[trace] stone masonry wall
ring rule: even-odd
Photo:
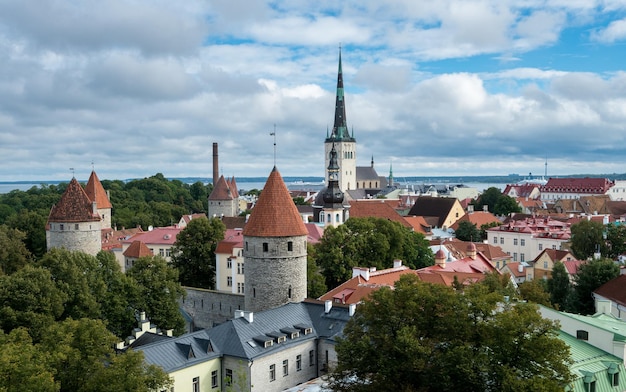
[[[192,317],[194,329],[205,328],[209,328],[234,318],[235,310],[240,310],[244,309],[244,296],[241,294],[235,294],[197,288],[185,287],[187,295],[184,301],[180,302],[181,307]]]

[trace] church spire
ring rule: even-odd
[[[342,140],[351,138],[347,127],[346,114],[344,90],[342,69],[341,50],[341,46],[339,49],[339,59],[337,83],[335,113],[334,124],[331,135],[334,140]]]

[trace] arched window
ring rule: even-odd
[[[324,212],[320,212],[319,216],[319,220],[320,222],[324,222],[325,221],[324,217],[325,218]]]

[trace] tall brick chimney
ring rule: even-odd
[[[218,143],[214,142],[213,145],[213,185],[215,186],[219,178],[219,174],[218,153]]]

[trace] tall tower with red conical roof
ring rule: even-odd
[[[222,216],[231,217],[237,216],[239,212],[239,196],[236,183],[234,177],[231,179],[225,179],[223,175],[221,175],[208,198],[208,214],[209,218]]]
[[[57,204],[52,207],[48,219],[46,230],[47,249],[56,248],[64,248],[74,251],[81,251],[95,256],[101,249],[101,238],[102,218],[98,212],[97,201],[91,199],[76,179],[72,178],[66,190]]]
[[[351,135],[348,129],[346,117],[346,110],[343,79],[341,53],[341,47],[339,53],[339,59],[337,83],[335,112],[334,123],[332,131],[326,138],[325,143],[325,169],[329,167],[331,150],[334,146],[337,153],[338,165],[341,169],[338,173],[338,181],[340,189],[344,191],[356,189],[356,174],[357,170],[356,161],[356,141],[353,134]],[[329,180],[327,172],[326,180],[327,184]]]
[[[290,302],[299,302],[307,298],[307,230],[284,182],[278,170],[274,166],[243,231],[245,270],[245,310],[256,312],[274,308]]]
[[[96,173],[92,170],[90,177],[85,187],[85,191],[90,200],[95,201],[98,213],[102,220],[102,229],[111,229],[111,213],[112,207],[107,193],[101,183]]]

